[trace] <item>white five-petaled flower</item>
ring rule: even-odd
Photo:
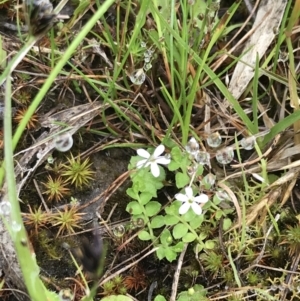
[[[181,214],[185,214],[190,208],[191,207],[194,212],[198,215],[201,215],[202,211],[202,206],[201,208],[200,204],[205,204],[209,199],[207,195],[205,194],[201,194],[198,196],[193,197],[193,191],[191,187],[186,187],[185,190],[185,194],[179,193],[175,195],[176,200],[177,200],[183,203],[182,204],[179,209],[179,213]]]
[[[159,145],[154,151],[152,155],[147,151],[143,149],[139,149],[138,148],[137,153],[140,157],[145,158],[137,162],[136,167],[138,168],[147,167],[150,165],[152,175],[155,177],[159,177],[160,172],[158,164],[161,164],[166,165],[170,163],[171,159],[164,156],[161,156],[165,149],[164,145]]]

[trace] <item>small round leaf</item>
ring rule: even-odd
[[[179,188],[182,188],[189,184],[190,178],[186,173],[183,173],[179,172],[177,173],[176,174],[175,178],[176,182],[176,186]]]
[[[215,245],[215,242],[211,240],[207,240],[205,243],[205,248],[208,249],[214,249]]]
[[[126,208],[126,211],[133,215],[137,215],[142,213],[143,211],[141,206],[137,201],[133,201],[129,203],[128,204]]]
[[[226,231],[231,227],[232,223],[231,219],[227,218],[226,217],[223,221],[223,230]]]
[[[187,233],[182,239],[182,241],[187,243],[192,242],[197,238],[195,234],[191,233]]]
[[[138,235],[139,239],[144,241],[151,240],[151,235],[146,231],[145,230],[141,231]]]
[[[164,216],[160,215],[155,216],[153,219],[152,218],[150,225],[151,223],[151,228],[154,229],[163,227],[165,224],[165,220]]]
[[[165,220],[165,224],[170,226],[173,225],[177,224],[178,222],[178,218],[176,216],[167,214],[164,219]]]
[[[146,213],[146,215],[150,217],[156,215],[159,211],[161,207],[161,204],[159,202],[155,201],[153,201],[149,202],[145,207]]]
[[[157,295],[154,300],[155,301],[166,301],[165,297],[161,295]]]
[[[187,225],[180,223],[178,223],[173,229],[173,235],[175,239],[179,239],[186,235],[188,231],[188,229]]]

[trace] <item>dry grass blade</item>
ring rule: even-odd
[[[245,90],[248,84],[253,77],[256,58],[258,56],[259,60],[264,54],[275,37],[276,32],[280,24],[285,8],[287,1],[268,0],[261,4],[257,13],[256,19],[253,27],[256,29],[246,45],[244,49],[246,53],[242,58],[243,62],[239,61],[235,69],[229,85],[229,90],[237,100]]]
[[[239,227],[239,229],[242,225],[242,215],[240,206],[237,199],[235,195],[229,187],[223,183],[218,183],[218,186],[223,189],[224,189],[231,199],[236,209],[237,215],[238,216],[237,227]]]
[[[266,211],[267,206],[269,208],[277,201],[280,196],[282,191],[281,187],[280,187],[271,191],[255,204],[249,208],[248,207],[247,213],[245,217],[246,226],[248,226],[252,224],[255,220],[259,219],[262,223],[265,218],[267,214],[267,209]],[[236,229],[240,226],[237,222],[230,230]]]
[[[292,169],[290,170],[284,175],[271,184],[269,187],[270,188],[278,186],[282,186],[284,184],[294,179],[298,179],[297,178],[300,172],[300,168],[296,169]]]

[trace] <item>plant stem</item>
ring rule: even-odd
[[[21,216],[21,212],[17,195],[16,184],[14,173],[13,151],[12,142],[11,107],[11,79],[9,75],[6,80],[5,103],[4,128],[4,148],[6,172],[7,187],[9,194],[9,200],[11,207],[11,220],[9,232],[15,245],[16,252],[18,256],[18,260],[23,274],[26,287],[30,296],[32,301],[46,300],[45,288],[39,277],[39,268],[37,265],[35,258],[31,253],[28,240]]]

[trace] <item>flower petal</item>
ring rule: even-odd
[[[163,153],[165,149],[164,145],[160,144],[162,145],[160,145],[155,149],[153,154],[153,158],[157,158],[158,157]]]
[[[157,158],[156,157],[155,162],[158,164],[166,165],[170,163],[171,161],[170,159],[163,156],[161,156]]]
[[[136,163],[136,167],[139,169],[143,167],[146,167],[145,164],[147,161],[147,159],[142,159],[144,160],[141,160]]]
[[[143,149],[138,149],[137,152],[137,154],[141,157],[148,159],[150,157],[150,153],[147,151]]]
[[[208,202],[209,198],[206,194],[200,194],[200,195],[195,197],[194,200],[196,203],[204,203]]]
[[[196,213],[194,214],[201,215],[202,213],[202,207],[198,204],[194,202],[191,204],[192,210]]]
[[[175,195],[175,199],[181,202],[188,202],[189,199],[188,198],[185,194],[179,193]]]
[[[179,210],[179,214],[184,214],[188,211],[190,207],[190,203],[189,202],[185,202],[180,206]]]
[[[191,200],[193,199],[193,191],[191,187],[189,186],[185,188],[186,195],[190,201]]]
[[[160,173],[159,166],[154,162],[152,162],[151,165],[151,172],[154,177],[158,177]]]

